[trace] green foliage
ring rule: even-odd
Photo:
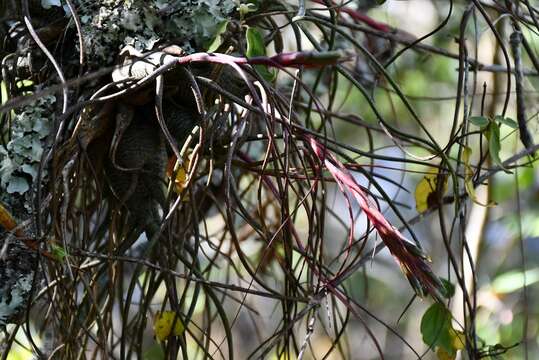
[[[59,261],[63,261],[67,254],[66,249],[63,247],[55,244],[51,244],[51,252],[54,257]]]
[[[490,122],[486,130],[486,136],[488,140],[489,149],[489,153],[493,163],[497,165],[503,169],[505,169],[499,156],[501,147],[500,140],[500,130],[499,125],[493,122]]]
[[[461,332],[454,329],[451,323],[452,319],[452,316],[449,310],[442,304],[439,303],[435,303],[430,306],[422,317],[420,329],[424,343],[433,349],[441,348],[450,356],[454,356],[458,350],[464,348],[464,339]]]
[[[216,30],[214,39],[211,41],[207,48],[207,52],[212,53],[212,52],[216,52],[222,44],[223,43],[223,39],[222,35],[226,32],[229,22],[229,20],[223,20]]]
[[[266,47],[264,43],[264,39],[261,32],[257,28],[253,27],[249,27],[246,31],[246,39],[247,45],[246,56],[249,58],[259,56],[266,56]],[[268,81],[272,81],[275,77],[275,72],[269,70],[267,66],[263,65],[255,65],[254,67],[261,76]]]
[[[444,297],[449,298],[453,297],[455,293],[455,287],[449,280],[442,278],[440,278],[440,282],[441,281],[445,291],[443,295]]]
[[[500,123],[508,126],[513,129],[518,129],[518,125],[516,121],[508,117],[504,117],[500,115],[496,115],[494,118],[494,121],[500,122]]]
[[[160,344],[156,343],[155,343],[146,350],[143,354],[143,360],[164,360],[165,358],[165,354]]]
[[[469,118],[470,123],[483,129],[490,123],[490,120],[487,118],[489,117],[481,116],[473,116]]]

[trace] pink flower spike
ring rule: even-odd
[[[435,299],[439,301],[443,300],[444,287],[440,280],[433,272],[431,268],[427,257],[422,250],[403,236],[398,229],[391,225],[383,215],[369,199],[368,197],[346,167],[320,143],[310,136],[306,136],[306,140],[315,154],[328,170],[337,183],[341,191],[348,190],[354,197],[358,204],[374,227],[382,240],[399,265],[416,293],[420,296],[424,296],[429,294]]]

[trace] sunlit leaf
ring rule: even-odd
[[[28,80],[24,79],[16,82],[16,84],[17,88],[22,89],[20,88],[25,88],[33,86],[34,82],[32,80]]]
[[[207,49],[207,51],[211,53],[217,51],[220,46],[222,45],[223,41],[223,37],[222,35],[226,32],[229,22],[228,20],[225,20],[218,25],[215,35],[214,39],[212,40]]]
[[[416,208],[419,213],[423,213],[436,203],[436,197],[440,194],[444,194],[447,190],[447,175],[439,175],[438,169],[432,169],[429,173],[425,175],[421,181],[417,185],[415,191]],[[440,185],[438,182],[441,180]]]
[[[12,360],[25,360],[34,358],[32,352],[20,346],[14,346],[9,352],[7,355],[7,359]]]
[[[509,293],[517,291],[521,289],[526,285],[528,286],[537,282],[539,282],[539,268],[536,268],[525,271],[527,272],[515,271],[510,271],[502,274],[496,277],[492,282],[492,288],[495,293],[502,294]]]
[[[167,175],[170,180],[175,174],[174,183],[174,188],[175,192],[179,194],[183,192],[187,186],[189,182],[188,173],[189,172],[190,160],[189,156],[185,156],[182,164],[177,163],[175,155],[169,159],[167,170]]]
[[[184,326],[180,318],[175,311],[165,311],[163,312],[158,312],[155,317],[154,322],[154,331],[155,335],[158,340],[163,341],[167,340],[171,335],[178,336],[182,334],[184,330]]]
[[[465,348],[466,341],[466,337],[464,333],[460,331],[452,329],[450,332],[450,334],[453,340],[452,344],[454,349],[459,350],[461,350]]]
[[[1,81],[3,82],[0,82],[0,105],[4,105],[8,100],[9,98],[8,93],[7,84],[5,81]]]

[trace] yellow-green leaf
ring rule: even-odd
[[[51,244],[51,254],[59,261],[63,261],[67,254],[67,253],[64,247],[55,244]]]
[[[435,204],[436,198],[439,192],[443,195],[447,190],[447,175],[441,175],[438,173],[438,169],[431,169],[416,186],[415,192],[416,208],[419,213],[423,213],[433,205]],[[441,182],[438,184],[439,180]]]
[[[223,41],[223,37],[222,35],[226,32],[229,22],[228,20],[225,20],[219,24],[216,31],[215,36],[213,40],[209,45],[206,51],[211,53],[217,51],[220,46],[222,45]]]
[[[4,105],[8,100],[9,98],[8,94],[7,83],[4,81],[3,80],[0,84],[0,96],[1,102],[0,100],[0,105]]]
[[[452,325],[452,316],[449,310],[442,304],[438,303],[434,303],[426,311],[421,320],[420,330],[423,338],[423,342],[436,352],[438,359],[443,360],[450,360],[455,359],[458,350],[462,350],[465,346],[465,335],[460,331],[454,329]]]
[[[439,360],[454,360],[456,357],[456,353],[452,354],[452,355],[447,352],[444,348],[440,347],[438,347],[436,351],[436,355],[438,359]]]
[[[238,11],[240,15],[241,20],[242,19],[247,15],[250,13],[255,12],[258,10],[258,6],[255,4],[251,2],[252,3],[240,3],[238,7]]]
[[[155,335],[158,340],[163,341],[167,340],[171,336],[178,336],[182,334],[184,330],[184,326],[179,316],[176,312],[172,311],[163,311],[156,314],[154,321],[154,331]]]
[[[167,174],[168,178],[172,180],[173,175],[174,177],[174,191],[179,194],[182,193],[187,186],[189,182],[190,155],[185,155],[183,161],[181,164],[177,161],[175,156],[171,157],[168,164],[167,169]]]

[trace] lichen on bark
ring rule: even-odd
[[[131,45],[136,49],[142,51],[152,50],[156,44],[166,39],[170,41],[172,39],[187,52],[201,49],[207,41],[211,39],[219,24],[230,16],[235,7],[235,2],[231,0],[209,0],[201,1],[185,0],[175,1],[155,0],[151,1],[139,0],[102,0],[89,3],[79,0],[78,14],[81,20],[85,51],[91,63],[96,64],[112,64],[119,49],[126,45]]]

